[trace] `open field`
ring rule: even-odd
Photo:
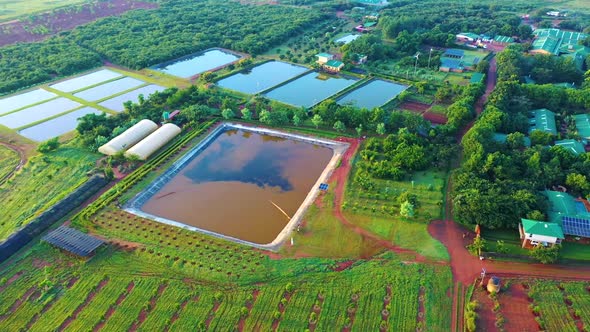
[[[86,0],[53,0],[49,1],[39,0],[27,0],[26,5],[19,1],[7,0],[0,0],[0,22],[8,21],[8,20],[16,18],[20,16],[34,14],[46,11],[49,11],[56,8],[68,5],[80,4],[88,1]]]
[[[210,271],[210,267],[195,268],[192,264],[170,258],[155,260],[137,250],[133,252],[117,250],[112,246],[103,249],[88,263],[67,256],[45,244],[38,244],[32,250],[32,254],[17,263],[5,268],[0,276],[2,291],[0,295],[0,329],[24,329],[35,331],[59,329],[68,331],[125,329],[148,331],[162,330],[179,331],[198,329],[251,331],[256,330],[302,330],[315,328],[319,331],[335,329],[362,329],[378,330],[380,326],[392,331],[414,331],[419,324],[417,316],[422,317],[423,324],[433,331],[449,329],[448,309],[451,300],[447,295],[451,272],[445,267],[431,267],[419,264],[406,265],[391,255],[381,256],[374,260],[358,261],[354,265],[341,269],[329,260],[308,259],[262,260],[251,282],[239,283],[195,278],[194,271],[199,269]],[[236,256],[248,259],[249,254],[238,252]]]
[[[0,145],[0,182],[16,167],[19,162],[19,157],[17,153],[11,149],[8,148],[3,145]]]
[[[2,201],[2,213],[0,217],[0,239],[4,239],[33,216],[39,213],[51,203],[56,201],[68,193],[75,187],[85,181],[87,177],[86,173],[94,167],[97,156],[77,147],[66,145],[53,152],[32,157],[26,165],[11,179],[0,187],[0,201]]]

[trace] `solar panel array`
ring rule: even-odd
[[[585,218],[564,216],[562,219],[562,223],[564,234],[577,236],[584,237],[590,237],[590,219]]]
[[[60,227],[46,235],[43,240],[57,247],[77,255],[85,257],[90,255],[95,250],[104,243],[102,240],[65,226],[60,226]]]
[[[320,183],[319,189],[322,190],[326,191],[327,190],[329,185],[324,183],[322,183],[321,185]]]

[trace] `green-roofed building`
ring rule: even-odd
[[[482,73],[477,72],[473,74],[470,80],[470,84],[472,84],[483,83],[484,79],[484,74]]]
[[[508,135],[503,133],[494,133],[492,137],[493,140],[499,143],[506,143]],[[531,145],[531,141],[529,137],[526,136],[523,138],[524,144],[526,147],[530,147]]]
[[[587,140],[590,140],[590,115],[588,114],[579,114],[574,116],[576,130],[581,137]]]
[[[548,246],[552,246],[558,244],[565,238],[562,228],[559,223],[539,221],[527,219],[521,219],[521,222],[519,226],[519,230],[522,241],[522,247],[531,247],[539,245]]]
[[[500,35],[498,35],[494,37],[494,42],[500,43],[503,44],[507,44],[514,43],[514,38],[506,36]]]
[[[536,36],[529,53],[534,54],[549,54],[558,55],[563,52],[565,52],[569,49],[578,45],[579,41],[583,40],[589,35],[578,32],[574,32],[557,29],[537,29],[532,33]]]
[[[480,38],[480,37],[478,34],[467,32],[463,33],[460,33],[456,35],[457,40],[458,39],[470,41],[474,41]]]
[[[529,112],[531,116],[529,119],[530,128],[529,133],[535,130],[539,130],[547,132],[556,135],[557,133],[555,118],[555,114],[549,110],[545,109],[540,109]]]
[[[363,27],[366,28],[371,28],[377,25],[377,22],[365,22],[364,24],[363,22]]]
[[[555,142],[554,145],[556,146],[560,146],[573,153],[577,155],[585,153],[585,150],[584,146],[585,145],[580,142],[572,139],[563,139],[565,140],[560,140]]]
[[[548,215],[550,221],[561,225],[564,234],[569,235],[583,237],[590,237],[590,212],[588,211],[590,207],[590,202],[580,199],[576,199],[572,196],[564,192],[552,191],[547,190],[543,194],[549,199],[550,205]]]
[[[322,65],[328,62],[329,61],[334,59],[334,55],[327,53],[320,53],[315,55],[318,58],[316,62],[321,65]]]
[[[324,64],[323,63],[323,68],[331,72],[338,72],[344,67],[344,63],[340,61],[336,60],[331,60]]]
[[[570,57],[573,59],[574,63],[579,70],[584,70],[584,62],[586,58],[590,55],[590,48],[582,45],[577,44],[575,45],[567,45],[560,47],[559,54],[566,57]]]

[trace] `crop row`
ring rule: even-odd
[[[274,286],[265,288],[260,292],[248,318],[246,319],[244,329],[246,331],[268,331],[272,330],[272,325],[275,318],[280,318],[275,316],[278,312],[278,307],[284,297],[285,292],[285,288],[281,286]]]
[[[162,331],[169,323],[172,317],[180,308],[181,303],[188,298],[191,291],[183,282],[177,281],[171,281],[167,286],[161,296],[157,299],[155,308],[149,314],[144,322],[138,330],[141,331]]]
[[[290,300],[288,305],[285,310],[279,326],[279,331],[303,331],[311,325],[315,325],[317,322],[318,316],[321,312],[321,295],[319,295],[317,289],[307,287],[295,291]]]
[[[209,323],[209,329],[215,331],[229,331],[236,330],[241,317],[246,313],[243,310],[248,302],[252,300],[251,291],[240,291],[238,292],[224,292],[223,296],[219,300],[219,304]]]
[[[30,331],[43,331],[47,330],[47,327],[57,327],[59,326],[72,317],[72,315],[77,308],[82,305],[92,291],[96,290],[99,285],[106,280],[105,276],[98,274],[84,275],[73,287],[63,294],[49,310],[39,317],[39,318],[31,328]]]
[[[536,281],[531,287],[528,294],[534,301],[534,306],[537,308],[541,315],[542,327],[549,331],[577,331],[577,328],[573,319],[569,313],[567,307],[564,303],[563,295],[557,286],[554,281]]]
[[[187,304],[183,310],[179,312],[179,317],[170,327],[170,331],[202,331],[206,330],[206,325],[207,319],[212,312],[216,304],[216,294],[219,299],[219,295],[213,291],[204,289],[199,289],[196,294],[191,294],[191,299]]]
[[[587,284],[581,283],[576,282],[574,283],[566,283],[562,284],[567,295],[567,299],[571,301],[574,310],[576,315],[581,319],[585,327],[590,327],[590,289]]]

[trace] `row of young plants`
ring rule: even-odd
[[[223,297],[220,298],[219,304],[208,324],[208,328],[213,331],[228,331],[237,330],[240,320],[246,316],[247,311],[242,310],[246,307],[246,304],[252,302],[252,293],[249,289],[245,290],[223,292]]]
[[[533,313],[540,329],[551,331],[578,331],[573,319],[570,315],[564,301],[563,295],[554,281],[539,280],[531,284],[528,296],[534,301],[531,305]]]
[[[303,331],[314,328],[320,316],[322,308],[322,295],[313,287],[308,287],[304,285],[295,291],[289,301],[289,304],[283,314],[279,328],[283,326],[289,329],[300,331]]]
[[[207,317],[214,312],[213,310],[217,304],[223,299],[223,293],[211,291],[210,289],[200,288],[189,297],[191,298],[183,309],[179,313],[179,317],[170,326],[169,330],[174,331],[204,331],[207,329],[206,324]]]
[[[570,283],[563,283],[562,286],[567,294],[566,301],[570,301],[572,306],[574,310],[574,315],[581,320],[586,330],[590,330],[590,287],[587,283],[575,282]]]
[[[256,302],[255,302],[249,315],[245,322],[244,329],[246,331],[268,331],[272,330],[273,322],[276,320],[280,320],[282,314],[279,310],[279,307],[282,303],[283,307],[287,303],[282,299],[285,299],[286,287],[287,286],[279,284],[263,288],[258,295]]]
[[[138,331],[163,331],[175,313],[180,310],[181,303],[189,299],[191,291],[182,281],[172,280],[167,282],[166,287],[161,295],[156,300],[156,304],[155,308],[151,308],[151,311],[141,326],[139,326]]]

